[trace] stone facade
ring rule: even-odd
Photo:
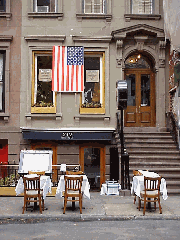
[[[0,52],[4,55],[3,70],[3,78],[4,83],[3,94],[3,101],[1,96],[1,102],[3,106],[0,112],[0,142],[1,150],[0,148],[1,160],[3,163],[8,161],[11,165],[15,161],[17,164],[19,160],[20,144],[21,135],[20,128],[20,93],[21,71],[21,10],[22,8],[20,0],[15,1],[7,0],[1,4],[5,4],[4,9],[0,13]]]
[[[164,35],[163,10],[163,0],[154,0],[153,11],[151,14],[131,14],[130,1],[106,0],[106,10],[102,13],[85,13],[83,9],[83,1],[76,0],[72,1],[68,0],[67,1],[57,0],[57,7],[55,12],[35,12],[33,5],[33,1],[23,0],[22,6],[21,70],[20,107],[20,126],[22,130],[20,149],[30,149],[36,145],[50,147],[55,146],[56,163],[79,163],[83,159],[80,153],[84,145],[91,147],[95,147],[97,143],[104,146],[104,155],[101,179],[109,178],[110,170],[110,166],[109,147],[113,146],[112,141],[105,141],[101,138],[77,139],[72,140],[52,137],[45,137],[43,142],[38,136],[33,139],[28,139],[26,133],[35,131],[44,132],[59,132],[59,134],[71,132],[75,133],[83,131],[86,132],[99,132],[104,133],[110,131],[112,134],[116,128],[116,81],[124,79],[125,62],[128,57],[135,53],[142,53],[148,57],[152,64],[152,70],[155,76],[155,129],[160,130],[165,129],[166,125],[165,113],[168,107],[168,77],[165,70],[166,62],[165,52],[166,44]],[[32,84],[36,71],[34,56],[43,52],[49,54],[52,50],[54,45],[67,46],[84,46],[85,54],[102,56],[102,86],[100,94],[102,109],[81,109],[82,98],[80,93],[57,93],[55,97],[55,112],[49,112],[44,109],[37,112],[32,112],[32,100],[34,92]]]

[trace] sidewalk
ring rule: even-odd
[[[47,209],[40,214],[39,210],[33,211],[29,210],[22,214],[23,200],[25,199],[22,197],[0,197],[0,223],[8,221],[26,221],[29,219],[33,219],[37,221],[55,220],[70,221],[78,221],[113,220],[146,219],[180,219],[180,196],[171,196],[171,194],[165,202],[162,198],[161,200],[162,214],[159,214],[158,203],[156,211],[152,209],[151,213],[148,209],[143,217],[143,210],[139,211],[137,208],[138,201],[135,205],[133,202],[134,196],[112,196],[114,195],[106,196],[101,196],[99,192],[91,192],[91,198],[90,200],[83,198],[83,211],[81,215],[79,211],[79,205],[77,201],[76,208],[73,212],[70,207],[71,206],[71,202],[68,203],[66,212],[67,213],[63,214],[63,199],[58,199],[55,197],[46,197],[45,202],[45,206]]]

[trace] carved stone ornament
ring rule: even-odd
[[[166,42],[164,41],[159,41],[159,67],[163,67],[164,69],[165,65],[165,54]]]
[[[117,55],[116,53],[117,66],[120,66],[118,67],[122,66],[122,54],[123,44],[123,40],[117,40],[116,43],[116,47]]]

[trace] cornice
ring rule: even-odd
[[[163,29],[158,28],[145,24],[138,24],[136,25],[135,25],[128,27],[120,29],[113,31],[112,31],[111,35],[116,39],[122,39],[126,38],[126,37],[128,33],[133,33],[134,31],[134,33],[138,31],[145,31],[150,32],[154,34],[156,34],[157,38],[164,39],[165,36],[164,31]]]
[[[124,14],[125,19],[126,21],[135,20],[159,20],[161,19],[161,15],[159,14]]]
[[[30,36],[26,36],[23,38],[27,41],[37,41],[41,42],[46,41],[61,42],[63,42],[65,40],[66,36],[64,35],[28,35]]]
[[[93,13],[92,15],[92,13],[88,14],[81,13],[77,13],[76,16],[77,18],[81,20],[82,19],[106,19],[107,22],[111,22],[112,16],[112,14],[97,14]]]
[[[29,12],[28,15],[29,18],[58,18],[58,20],[62,20],[63,17],[63,13],[50,12],[46,13],[42,12]]]
[[[12,41],[13,40],[13,36],[11,35],[0,35],[0,41]]]
[[[112,37],[113,36],[99,36],[95,37],[91,36],[77,36],[73,35],[72,38],[74,42],[105,42],[109,43],[111,41]]]
[[[7,18],[5,19],[10,20],[12,16],[12,13],[2,12],[0,12],[0,18]]]

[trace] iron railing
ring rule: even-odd
[[[10,187],[10,186],[14,187],[16,186],[19,179],[19,178],[23,175],[18,173],[19,165],[20,164],[8,164],[0,163],[0,187]],[[60,171],[61,165],[62,164],[57,164],[59,165],[52,165],[52,174],[50,174],[53,186],[57,186],[61,175],[63,175],[63,172]],[[75,168],[76,167],[78,167],[80,171],[80,166],[79,164],[73,165],[75,164],[67,164],[66,166],[67,170],[71,170]]]

